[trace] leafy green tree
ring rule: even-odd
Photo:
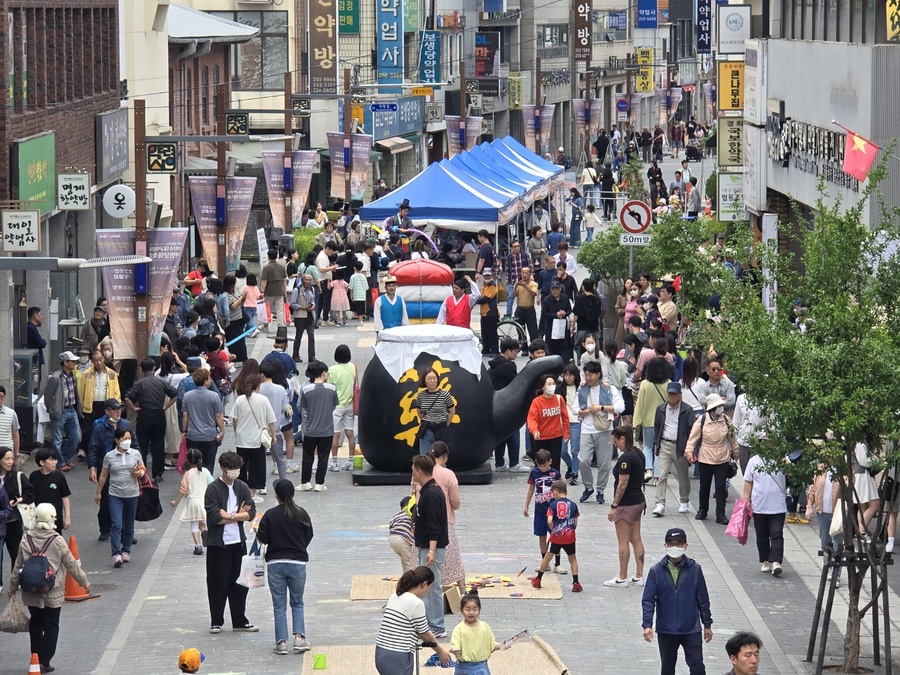
[[[758,296],[742,286],[723,287],[723,320],[710,339],[751,401],[771,421],[767,426],[768,439],[753,447],[772,469],[782,470],[795,485],[808,485],[816,474],[830,470],[840,480],[846,557],[849,562],[849,607],[844,642],[843,673],[859,672],[861,620],[873,603],[860,607],[860,589],[867,570],[877,575],[880,588],[887,584],[879,563],[884,554],[877,533],[872,538],[861,528],[854,505],[853,473],[856,444],[868,442],[881,459],[875,466],[894,463],[899,457],[890,442],[900,437],[900,305],[896,286],[900,275],[900,254],[888,244],[899,237],[897,214],[891,214],[876,231],[863,225],[864,210],[885,170],[881,165],[871,172],[861,200],[850,208],[828,199],[822,182],[811,225],[797,230],[802,248],[798,275],[777,251],[761,249],[757,252],[767,271],[766,278],[776,300],[774,309],[767,309]],[[792,299],[799,298],[809,306],[798,327]],[[884,502],[868,526],[871,531],[883,524]],[[785,462],[784,457],[797,450],[803,451],[794,463]]]

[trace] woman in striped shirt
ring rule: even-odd
[[[438,388],[439,376],[435,369],[430,368],[423,373],[420,382],[420,390],[411,406],[418,409],[421,422],[419,437],[419,454],[426,454],[435,442],[444,439],[443,431],[451,422],[455,414],[455,404],[452,396],[446,390]]]
[[[413,675],[414,657],[419,640],[431,643],[442,664],[449,665],[450,655],[444,647],[436,643],[436,638],[428,628],[423,598],[427,595],[434,580],[434,573],[427,567],[421,566],[403,574],[397,584],[395,593],[391,595],[385,607],[381,625],[376,638],[375,665],[377,672],[381,675]]]

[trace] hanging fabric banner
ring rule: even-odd
[[[451,158],[460,153],[461,149],[459,137],[460,116],[448,115],[445,117],[446,123],[446,130],[448,149],[448,158]]]
[[[472,116],[466,118],[466,150],[472,150],[476,144],[482,133],[483,125],[483,117],[476,117]]]
[[[285,233],[285,212],[283,183],[284,153],[275,151],[262,151],[262,157],[263,169],[266,182],[269,207],[273,228]]]
[[[603,109],[603,100],[600,98],[592,98],[591,103],[589,127],[591,136],[597,136],[602,125]]]
[[[353,134],[351,137],[351,192],[350,196],[352,201],[362,201],[365,196],[369,163],[369,153],[372,146],[372,136],[361,134]]]
[[[586,120],[585,99],[573,99],[572,106],[574,111],[576,126],[578,131],[582,136],[586,136]]]
[[[535,153],[539,153],[538,145],[536,142],[535,113],[535,105],[522,105],[523,126],[525,131],[524,136],[524,144],[528,150]]]
[[[226,179],[226,271],[236,270],[240,263],[240,256],[256,184],[256,178],[230,177]],[[189,181],[192,208],[200,237],[203,255],[213,270],[218,270],[218,237],[221,229],[216,223],[216,178],[207,176],[190,176]]]
[[[541,146],[540,154],[544,155],[550,152],[550,138],[553,127],[553,119],[555,108],[555,104],[541,105],[541,128],[540,132]]]

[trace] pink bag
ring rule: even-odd
[[[186,472],[184,467],[187,460],[187,452],[188,450],[186,437],[182,437],[176,462],[176,467],[178,472],[183,475]]]
[[[725,535],[735,537],[742,546],[746,544],[748,539],[749,523],[752,513],[747,507],[747,500],[741,498],[735,499],[734,509],[725,531]]]

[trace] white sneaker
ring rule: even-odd
[[[530,473],[531,469],[519,463],[509,468],[509,472],[522,473]]]
[[[257,490],[257,494],[259,495],[263,495],[263,496],[267,495],[267,489],[265,488],[261,488]]]
[[[665,510],[665,504],[657,504],[652,513],[656,517],[660,517],[664,516]]]
[[[331,460],[328,467],[328,471],[335,472],[339,472],[340,470],[337,459],[332,459],[334,460]]]
[[[296,473],[300,470],[299,469],[295,463],[291,462],[290,462],[287,467],[286,472],[289,473]],[[277,467],[273,472],[273,473],[277,473]]]
[[[328,487],[323,484],[316,484],[314,488],[314,491],[318,492],[322,492],[327,491]]]
[[[782,568],[780,563],[774,562],[771,565],[772,576],[780,576],[782,572]]]
[[[688,513],[689,511],[689,503],[684,502],[680,504],[679,509],[679,513]]]
[[[494,472],[505,472],[509,471],[509,468],[504,464],[505,465],[495,466]]]
[[[884,552],[887,553],[892,553],[894,548],[894,544],[895,542],[893,537],[889,537],[887,541],[884,548]]]
[[[643,587],[645,584],[645,577],[635,577],[630,578],[630,585],[634,586]]]
[[[771,564],[768,562],[763,562],[761,565],[760,571],[763,573],[767,573],[771,572]]]
[[[313,487],[311,483],[307,482],[300,485],[299,488],[302,491],[309,491],[313,489]]]
[[[568,573],[569,572],[560,565],[558,565],[551,568],[553,572],[559,575],[567,575]]]
[[[342,470],[347,471],[353,470],[354,466],[354,464],[353,459],[349,459],[347,460],[346,460],[342,468]]]
[[[271,469],[270,475],[278,475],[278,469],[276,465],[272,470]]]
[[[616,577],[604,582],[604,586],[618,588],[627,588],[630,583],[630,579],[620,579]]]

